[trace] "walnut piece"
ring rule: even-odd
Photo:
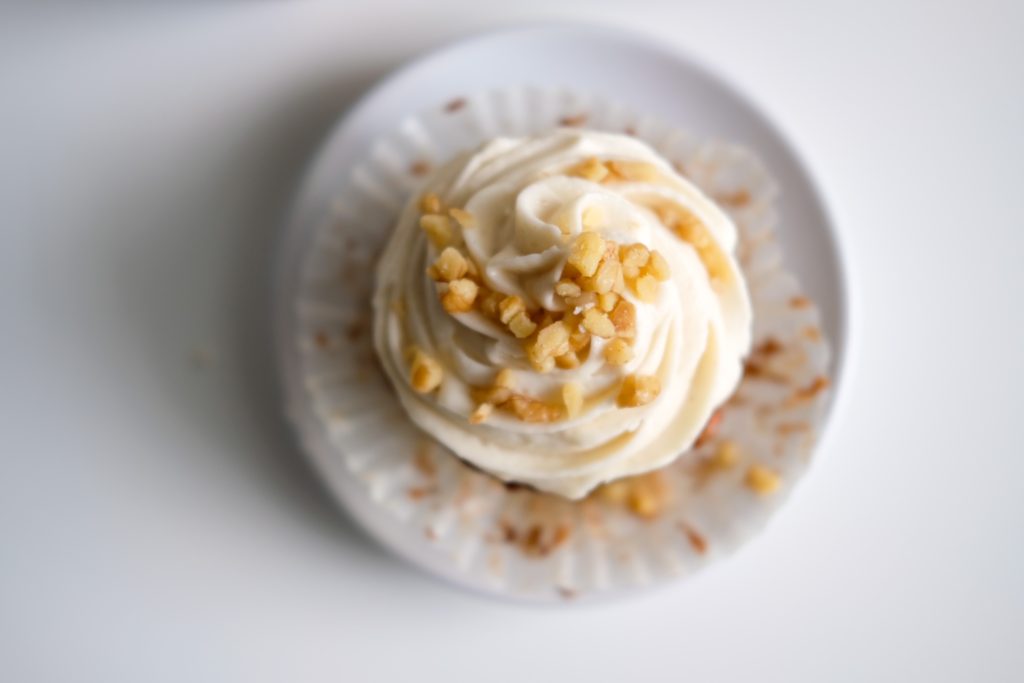
[[[609,364],[619,366],[627,364],[634,356],[633,350],[628,343],[624,339],[619,338],[611,340],[604,350],[604,358]]]
[[[638,407],[651,403],[660,393],[661,389],[660,380],[655,376],[633,374],[624,378],[616,401],[620,407]]]
[[[443,379],[443,371],[439,362],[418,348],[414,348],[412,352],[412,360],[410,370],[410,384],[417,393],[427,393],[437,388]]]
[[[436,248],[441,249],[453,242],[454,238],[454,232],[449,219],[447,216],[436,214],[426,214],[420,217],[420,226],[426,234],[428,238]]]
[[[567,262],[574,267],[585,277],[592,277],[597,270],[605,251],[605,240],[595,232],[585,232],[576,236],[571,245]]]
[[[421,213],[426,214],[440,214],[443,209],[442,204],[438,196],[434,193],[426,193],[420,197],[419,208]]]
[[[455,207],[449,208],[449,215],[464,229],[472,229],[476,224],[474,215],[462,209]]]
[[[532,321],[524,311],[519,311],[513,316],[508,325],[510,330],[514,336],[520,339],[524,339],[532,335],[537,328],[537,324]]]
[[[443,294],[441,300],[443,308],[450,313],[464,313],[471,310],[476,299],[479,289],[478,285],[471,280],[465,279],[458,279],[449,283],[448,287],[448,291]]]
[[[583,403],[583,395],[582,388],[579,383],[573,382],[568,382],[562,386],[561,394],[563,403],[565,407],[567,415],[571,418],[576,416],[580,413]]]
[[[633,339],[636,334],[636,310],[634,305],[630,302],[624,299],[620,299],[610,314],[609,317],[614,326],[616,334],[625,339]]]
[[[775,492],[779,487],[781,483],[781,478],[777,473],[768,468],[758,464],[754,464],[747,470],[744,482],[746,486],[759,495],[768,495]]]
[[[598,159],[593,157],[584,161],[569,172],[569,174],[581,177],[592,182],[600,182],[608,176],[609,172],[608,168]]]
[[[614,337],[616,333],[615,327],[611,319],[606,314],[595,308],[590,308],[584,313],[583,322],[583,327],[588,331],[597,336],[607,339]]]
[[[468,263],[464,256],[457,249],[450,247],[445,247],[431,268],[428,269],[428,273],[432,279],[444,282],[451,282],[460,278],[467,274],[468,268]]]

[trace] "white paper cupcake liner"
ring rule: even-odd
[[[294,305],[286,321],[286,369],[299,375],[301,389],[287,407],[303,441],[323,469],[333,469],[330,485],[347,490],[342,499],[363,501],[352,512],[370,528],[396,524],[408,531],[402,541],[388,541],[401,553],[463,584],[509,596],[536,599],[575,599],[651,584],[690,574],[733,549],[760,529],[806,470],[827,399],[828,346],[822,337],[818,311],[783,265],[775,232],[777,187],[753,153],[728,143],[699,139],[599,98],[565,91],[518,87],[455,100],[406,119],[393,133],[376,142],[368,158],[340,182],[336,202],[305,247],[300,276],[288,293]],[[738,255],[752,295],[755,349],[738,392],[725,407],[717,434],[657,473],[613,487],[576,503],[523,488],[509,487],[463,463],[408,421],[375,359],[370,334],[373,265],[401,209],[430,168],[492,137],[537,134],[562,124],[632,134],[648,142],[730,213],[740,232]]]

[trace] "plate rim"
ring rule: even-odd
[[[275,246],[272,276],[271,335],[277,367],[277,382],[298,446],[323,480],[333,499],[382,547],[426,573],[463,589],[517,603],[551,604],[552,598],[514,594],[470,580],[453,568],[453,564],[417,551],[386,527],[402,525],[372,513],[366,493],[347,480],[332,475],[322,459],[323,446],[311,443],[318,424],[293,409],[303,394],[289,335],[292,310],[287,296],[294,278],[298,276],[302,242],[298,237],[317,194],[315,181],[337,141],[346,138],[348,129],[379,101],[394,85],[418,69],[425,69],[451,55],[488,41],[555,31],[573,31],[632,44],[669,58],[680,67],[702,74],[752,113],[787,152],[823,219],[821,227],[836,268],[835,286],[841,310],[836,312],[836,333],[829,338],[834,367],[831,394],[825,404],[820,435],[813,449],[816,455],[825,451],[839,415],[844,412],[849,391],[851,360],[855,356],[854,334],[857,304],[853,293],[851,260],[822,185],[811,172],[806,157],[773,118],[716,68],[684,49],[651,33],[594,22],[566,21],[525,22],[476,32],[414,55],[375,82],[341,113],[327,130],[299,178],[293,199],[285,215]],[[587,596],[587,603],[655,590],[681,582],[668,581],[635,588],[622,588]],[[329,447],[322,435],[316,438]]]

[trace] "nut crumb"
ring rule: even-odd
[[[581,113],[579,114],[571,115],[562,117],[559,121],[559,125],[567,127],[576,127],[581,126],[586,123],[588,116],[585,114]]]
[[[453,113],[458,111],[462,109],[466,106],[467,102],[466,98],[459,97],[451,100],[447,103],[444,108],[447,113]]]
[[[648,404],[657,398],[661,390],[661,385],[658,377],[651,375],[628,375],[623,381],[616,401],[620,407],[638,407]]]
[[[694,551],[699,554],[705,554],[707,550],[707,542],[704,536],[691,526],[685,522],[679,522],[678,527],[683,532]]]
[[[781,479],[777,473],[770,469],[758,464],[753,464],[747,471],[744,482],[747,487],[759,495],[769,495],[775,492],[779,487],[781,483]]]

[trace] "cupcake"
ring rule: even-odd
[[[726,214],[645,143],[625,135],[558,128],[535,137],[494,139],[439,168],[406,207],[379,261],[374,307],[374,340],[378,357],[411,421],[462,460],[502,480],[577,501],[603,483],[661,468],[688,451],[715,412],[736,389],[751,342],[751,309],[745,281],[734,255],[738,232]]]
[[[697,138],[595,98],[524,87],[465,97],[416,115],[373,145],[368,157],[343,180],[331,215],[313,227],[300,257],[284,343],[290,414],[307,449],[352,514],[395,551],[436,573],[477,589],[532,600],[563,600],[600,595],[687,575],[733,550],[763,526],[806,469],[827,402],[829,353],[816,306],[785,268],[776,235],[775,182],[753,153],[731,144]]]

